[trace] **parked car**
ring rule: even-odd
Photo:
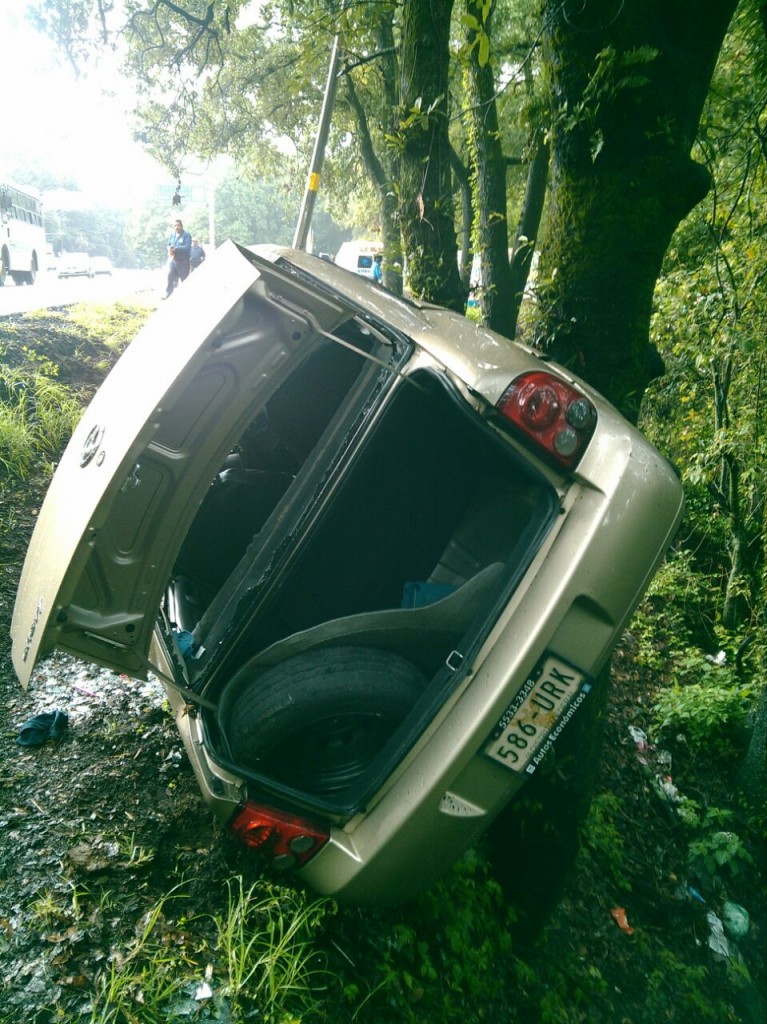
[[[59,257],[58,266],[58,278],[67,278],[81,276],[91,277],[91,269],[90,258],[88,254],[84,252],[74,252],[70,253],[62,252]]]
[[[321,892],[364,905],[404,900],[428,885],[518,796],[563,732],[577,727],[592,685],[675,534],[683,508],[681,484],[669,463],[592,388],[538,354],[444,309],[396,297],[316,256],[270,247],[245,250],[228,241],[209,257],[202,281],[179,292],[150,319],[105,381],[75,431],[45,498],[23,570],[12,625],[14,667],[25,686],[38,660],[57,647],[128,677],[157,676],[165,687],[204,799],[240,840]]]
[[[90,257],[90,276],[94,277],[100,275],[106,275],[111,276],[113,271],[112,263],[107,257],[101,256]]]

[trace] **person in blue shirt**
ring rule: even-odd
[[[374,263],[372,271],[372,277],[375,284],[379,286],[383,286],[382,265],[382,253],[377,253],[374,258]]]
[[[190,272],[190,255],[192,242],[190,234],[184,230],[182,220],[175,220],[174,231],[167,241],[169,259],[166,292],[165,298],[168,298],[179,283],[187,278]]]

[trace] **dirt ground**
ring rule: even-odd
[[[258,870],[204,809],[158,683],[137,682],[56,654],[39,668],[27,693],[20,688],[11,667],[9,629],[19,570],[45,486],[40,479],[0,484],[0,497],[6,510],[0,552],[0,1022],[86,1021],[93,981],[120,949],[127,949],[148,906],[179,883],[209,911],[225,901],[225,880],[237,871],[257,878]],[[753,850],[756,862],[727,883],[689,873],[686,841],[671,799],[657,786],[658,778],[672,780],[680,791],[704,804],[724,807],[731,796],[728,779],[679,751],[644,749],[629,729],[649,729],[653,680],[635,666],[630,632],[617,652],[608,706],[606,746],[597,793],[598,819],[538,946],[525,955],[532,981],[515,992],[513,1021],[555,1021],[541,1013],[541,992],[556,965],[577,964],[595,983],[579,1010],[574,994],[571,1021],[635,1024],[713,1020],[695,999],[727,1004],[726,1021],[765,1024],[764,950],[767,928],[760,850]],[[67,713],[68,727],[62,736],[35,748],[16,743],[20,728],[34,714],[56,710]],[[751,919],[746,934],[722,947],[713,942],[709,913],[721,916],[728,901],[747,908]],[[620,845],[622,853],[612,864],[603,859]]]

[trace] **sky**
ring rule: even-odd
[[[57,53],[54,44],[25,22],[26,0],[0,0],[0,66],[3,70],[3,96],[0,120],[0,180],[19,158],[31,158],[56,173],[76,179],[80,183],[86,204],[126,207],[151,195],[161,186],[171,184],[169,177],[132,139],[130,122],[118,99],[103,95],[104,71],[99,82],[93,77],[79,78]],[[119,78],[109,86],[119,88]]]

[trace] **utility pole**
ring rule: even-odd
[[[320,183],[320,177],[331,120],[337,85],[337,70],[339,55],[339,37],[335,36],[333,43],[330,64],[321,113],[305,192],[293,241],[293,248],[305,250],[310,231],[313,212]]]

